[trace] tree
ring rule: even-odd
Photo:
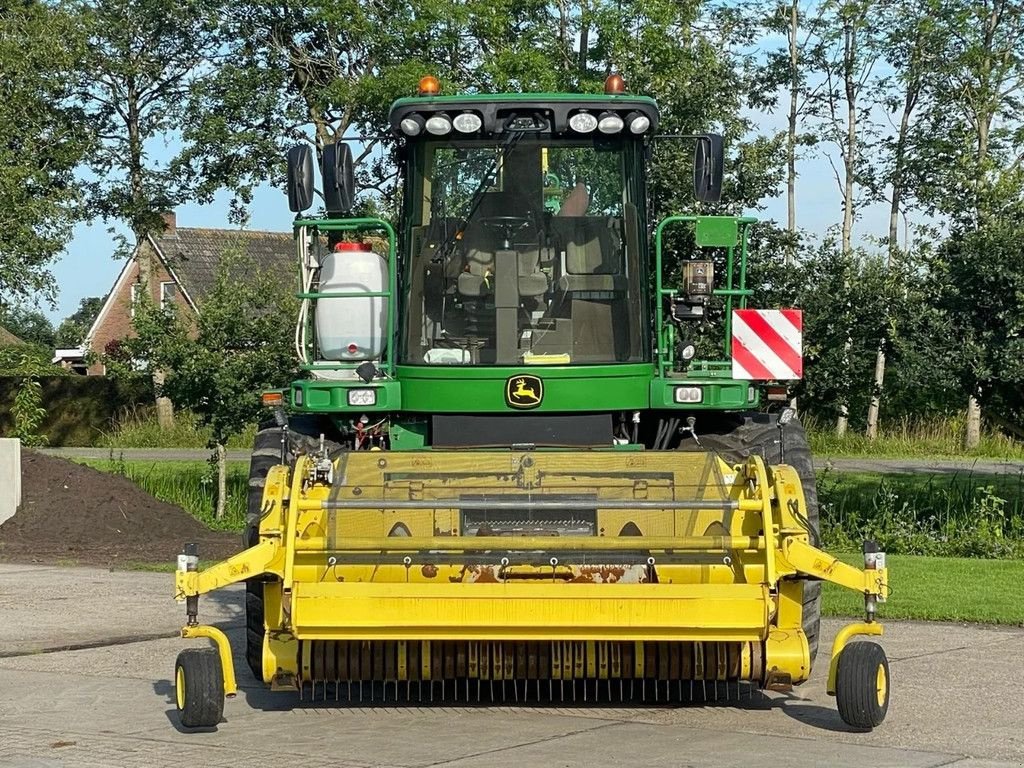
[[[54,329],[47,316],[37,309],[23,304],[17,304],[12,306],[0,306],[0,324],[24,342],[42,347],[52,352],[54,344]]]
[[[756,65],[753,88],[750,97],[752,106],[768,109],[776,107],[778,90],[785,90],[787,102],[787,123],[785,135],[787,220],[788,242],[784,243],[787,266],[793,266],[796,260],[799,237],[797,222],[797,162],[800,148],[817,143],[817,137],[806,124],[806,118],[811,107],[819,96],[825,81],[808,81],[808,59],[821,43],[824,4],[807,4],[802,9],[799,0],[785,0],[785,2],[769,2],[767,8],[755,6],[754,12],[769,34],[785,36],[786,49],[768,51],[764,61]]]
[[[976,394],[979,405],[990,409],[1004,420],[1020,425],[1024,423],[1024,314],[1021,310],[1021,298],[1024,294],[1024,267],[1020,262],[1020,244],[1024,235],[1024,184],[1015,203],[1004,214],[988,219],[984,227],[956,229],[940,248],[938,264],[939,304],[950,319],[955,340],[955,357],[964,389]]]
[[[117,358],[107,366],[118,376],[136,376],[158,370],[167,372],[159,391],[181,406],[190,409],[211,432],[209,447],[214,451],[218,470],[217,519],[222,518],[226,499],[226,442],[258,418],[261,410],[260,390],[280,387],[296,375],[291,330],[297,309],[288,284],[279,274],[261,273],[240,249],[223,255],[214,283],[193,326],[172,308],[161,310],[148,301],[137,306],[134,323],[137,336],[124,342]]]
[[[910,243],[905,243],[902,252],[899,243],[899,220],[910,200],[912,190],[908,189],[908,145],[913,120],[919,104],[930,85],[936,63],[933,57],[936,50],[941,48],[941,36],[932,21],[931,3],[911,6],[900,2],[884,6],[881,45],[892,71],[878,79],[877,85],[885,95],[883,100],[889,113],[899,115],[895,134],[883,139],[881,143],[888,157],[883,175],[890,188],[888,233],[885,241],[887,250],[887,270],[892,270],[903,255],[910,251]],[[868,407],[866,435],[870,441],[877,437],[879,415],[885,384],[887,336],[879,339],[876,355],[872,396]],[[902,272],[903,276],[909,278],[910,272]]]
[[[213,10],[200,0],[78,0],[77,8],[87,37],[86,52],[79,73],[77,98],[85,110],[88,126],[97,143],[87,163],[95,178],[87,186],[92,214],[126,223],[131,233],[131,242],[122,241],[119,255],[136,254],[143,293],[149,293],[153,254],[143,246],[148,235],[163,231],[162,213],[186,197],[182,178],[149,154],[153,140],[165,140],[186,122],[188,96],[199,85],[216,50]],[[167,428],[174,418],[170,400],[157,399],[157,416],[162,427]],[[158,390],[162,373],[154,370],[154,385]]]
[[[81,218],[80,186],[74,172],[90,144],[79,110],[71,101],[70,75],[81,55],[82,38],[73,16],[58,6],[35,2],[4,4],[0,19],[0,146],[0,297],[7,301],[26,298],[34,294],[53,300],[56,285],[46,267],[65,249],[73,224]]]
[[[828,158],[840,190],[842,205],[841,246],[845,254],[853,254],[853,229],[860,198],[866,188],[869,195],[873,193],[870,166],[862,160],[866,133],[870,135],[871,128],[869,120],[871,104],[862,103],[862,95],[871,83],[873,70],[880,54],[878,42],[877,11],[869,0],[827,0],[823,5],[823,22],[825,30],[812,55],[815,68],[824,80],[824,86],[814,101],[811,111],[817,121],[822,138],[835,146],[841,161],[841,167],[837,168],[831,156]],[[836,421],[836,434],[841,437],[847,430],[849,411],[849,394],[847,389],[839,389],[839,411]],[[844,359],[849,360],[852,352],[853,332],[852,327],[843,345]]]
[[[83,343],[85,337],[96,318],[105,301],[105,297],[87,297],[80,300],[78,309],[62,321],[57,328],[55,335],[55,343],[57,347],[77,347]]]
[[[936,53],[934,92],[914,130],[914,152],[911,162],[917,197],[929,213],[941,215],[953,225],[952,252],[970,251],[1008,232],[1007,212],[1018,210],[1024,159],[1024,97],[1024,7],[1014,0],[982,0],[968,5],[949,0],[935,0],[932,20],[942,31],[943,46]],[[960,358],[962,376],[968,395],[968,415],[965,444],[974,449],[980,441],[980,404],[992,382],[991,371],[968,356]],[[971,315],[983,301],[972,304],[967,296],[964,302],[951,302]],[[984,317],[966,324],[968,328],[984,324]],[[974,251],[984,261],[987,257],[982,251]],[[995,341],[994,337],[982,334],[981,339]]]

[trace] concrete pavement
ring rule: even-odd
[[[890,657],[893,688],[889,719],[871,734],[852,733],[840,722],[833,699],[824,694],[824,662],[795,695],[759,694],[738,704],[676,707],[555,707],[375,705],[363,707],[300,703],[294,694],[272,694],[251,678],[241,658],[241,590],[237,587],[201,599],[201,618],[229,629],[243,692],[225,705],[225,719],[215,731],[180,733],[173,702],[173,662],[186,641],[170,637],[180,625],[184,610],[171,601],[171,574],[113,573],[97,569],[0,565],[0,663],[0,766],[230,766],[274,763],[303,766],[406,766],[413,767],[514,765],[518,768],[564,766],[703,766],[748,768],[766,761],[788,766],[951,766],[973,768],[1024,765],[1024,701],[1023,630],[922,623],[890,623],[883,641]],[[841,622],[826,620],[824,649]]]

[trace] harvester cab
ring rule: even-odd
[[[803,430],[791,413],[769,414],[761,406],[760,383],[800,376],[800,312],[748,309],[747,244],[753,219],[734,216],[671,216],[652,226],[646,172],[660,113],[651,99],[626,94],[620,77],[612,76],[603,95],[541,94],[441,96],[435,78],[421,80],[420,96],[397,100],[389,117],[403,172],[399,226],[377,218],[351,217],[354,188],[352,153],[344,141],[322,148],[324,216],[302,215],[313,204],[313,157],[307,148],[289,152],[288,197],[295,219],[301,304],[294,340],[304,377],[265,398],[278,407],[253,446],[245,551],[200,573],[192,546],[180,558],[175,595],[187,603],[186,637],[211,637],[216,648],[183,651],[177,666],[178,707],[185,726],[214,725],[235,685],[229,642],[220,630],[198,624],[198,595],[234,582],[246,581],[246,660],[257,680],[302,695],[362,700],[659,701],[738,695],[759,688],[786,690],[808,679],[819,643],[820,582],[830,581],[863,594],[866,618],[839,631],[831,648],[828,685],[844,721],[862,729],[880,724],[888,707],[888,666],[881,646],[850,637],[882,634],[874,612],[888,591],[884,554],[868,541],[862,569],[820,551],[813,467]],[[724,157],[721,136],[694,135],[694,196],[711,203],[721,194]]]

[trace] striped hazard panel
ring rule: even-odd
[[[802,378],[802,311],[797,309],[766,310],[752,309],[742,309],[733,311],[732,332],[732,375],[734,379],[755,380],[789,380]]]

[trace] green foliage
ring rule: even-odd
[[[979,475],[971,473],[955,473],[947,475],[880,475],[824,472],[819,475],[819,493],[822,535],[828,547],[841,551],[857,550],[864,539],[876,540],[885,551],[894,553],[989,558],[1024,558],[1024,475]]]
[[[160,428],[152,408],[133,407],[124,410],[118,417],[112,430],[102,435],[96,442],[98,446],[116,449],[137,448],[163,448],[198,449],[207,447],[211,439],[210,430],[202,425],[194,414],[186,410],[177,410],[173,424],[170,428]],[[253,444],[257,424],[251,423],[240,433],[228,439],[226,448],[249,450]]]
[[[30,447],[38,447],[47,444],[46,436],[39,433],[39,429],[46,416],[46,410],[42,405],[42,388],[38,378],[41,369],[36,358],[27,352],[23,352],[13,373],[20,378],[20,385],[16,392],[11,409],[13,424],[10,436],[21,440],[24,445]]]
[[[77,347],[83,343],[85,337],[100,311],[106,297],[87,297],[80,300],[78,309],[62,321],[55,331],[55,345],[59,348],[70,348]]]
[[[54,329],[47,316],[37,309],[23,304],[0,306],[0,326],[2,326],[26,343],[52,349],[54,345]]]
[[[936,260],[936,281],[938,285],[939,305],[947,314],[957,345],[956,354],[952,358],[963,389],[977,392],[981,403],[1019,424],[1024,422],[1024,270],[1021,263],[1020,244],[1024,235],[1024,201],[1005,215],[987,217],[979,228],[955,230],[939,248]]]
[[[116,375],[132,377],[158,370],[167,372],[158,394],[193,412],[201,425],[210,431],[209,446],[225,445],[228,439],[256,421],[262,408],[258,394],[263,388],[277,387],[294,377],[294,354],[291,345],[295,306],[288,288],[276,274],[261,273],[239,250],[223,254],[214,285],[204,300],[202,313],[193,321],[185,320],[171,307],[164,311],[144,302],[137,307],[134,324],[137,336],[123,342],[117,358],[108,360],[108,366]]]
[[[84,53],[76,69],[75,95],[91,135],[97,140],[85,163],[92,174],[86,186],[90,216],[126,223],[136,241],[121,241],[120,254],[125,255],[144,234],[163,231],[160,214],[188,196],[181,175],[158,163],[147,151],[147,143],[166,139],[187,122],[186,105],[191,90],[202,87],[201,80],[216,52],[216,40],[212,34],[216,5],[194,0],[71,0],[69,7],[73,9],[85,39]]]
[[[58,3],[5,3],[0,14],[0,210],[0,295],[5,301],[37,294],[51,300],[55,297],[55,285],[46,267],[62,252],[71,235],[72,227],[86,213],[80,205],[80,183],[74,172],[92,144],[82,123],[80,107],[72,100],[71,74],[81,58],[83,39],[75,16]]]

